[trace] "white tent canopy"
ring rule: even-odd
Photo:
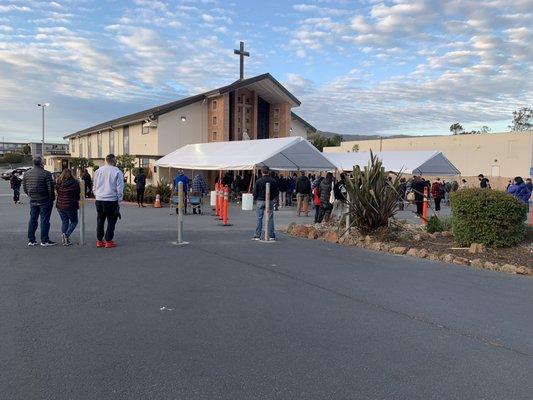
[[[402,171],[407,174],[432,176],[443,175],[459,175],[460,171],[439,151],[382,151],[374,154],[382,161],[384,167],[387,171],[396,172]],[[370,152],[349,152],[345,153],[326,153],[326,155],[332,163],[336,165],[339,170],[352,170],[355,165],[359,165],[362,168],[368,165],[370,158]]]
[[[182,147],[156,161],[155,166],[167,168],[177,168],[193,170],[248,170],[265,165],[274,170],[332,170],[336,168],[334,164],[306,140],[300,137],[253,140],[191,144]]]

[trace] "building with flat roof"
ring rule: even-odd
[[[461,171],[461,175],[471,182],[477,183],[477,174],[483,174],[489,178],[493,187],[499,187],[506,186],[508,180],[516,176],[528,177],[533,175],[533,131],[525,132],[510,132],[479,134],[472,134],[437,136],[417,136],[402,138],[388,138],[342,142],[339,147],[330,147],[324,148],[324,152],[342,152],[353,151],[354,146],[360,151],[394,151],[417,150],[433,150],[442,151],[447,158]]]
[[[0,156],[2,156],[7,153],[22,153],[23,151],[23,147],[29,143],[23,142],[7,142],[3,141],[1,142],[0,143]]]
[[[187,144],[227,141],[250,140],[294,136],[302,136],[306,138],[309,133],[317,131],[312,125],[294,113],[291,109],[300,106],[300,101],[272,76],[267,73],[262,75],[236,81],[229,85],[196,95],[107,121],[64,136],[69,142],[70,153],[72,157],[83,157],[92,159],[95,164],[102,165],[106,155],[112,153],[116,155],[130,154],[135,157],[136,166],[148,168],[148,177],[153,181],[159,178],[154,162],[163,156]],[[54,168],[62,167],[57,163]]]

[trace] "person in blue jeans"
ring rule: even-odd
[[[80,194],[80,185],[78,181],[72,177],[72,173],[70,169],[64,169],[56,183],[56,190],[57,194],[56,207],[62,221],[62,243],[65,247],[71,245],[70,237],[78,223],[78,214]]]
[[[39,225],[38,221],[40,218],[40,237],[41,241],[40,245],[44,247],[53,246],[57,244],[49,239],[50,221],[50,217],[52,210],[55,197],[54,183],[53,178],[50,172],[44,170],[42,158],[36,156],[33,160],[33,168],[28,171],[24,174],[22,185],[24,191],[28,196],[30,200],[30,219],[28,225],[28,246],[34,246],[38,245],[35,234]]]
[[[256,181],[253,191],[253,196],[256,201],[256,206],[257,224],[253,240],[260,240],[261,238],[263,227],[263,221],[267,200],[269,203],[269,215],[268,213],[269,221],[267,230],[269,241],[275,241],[274,215],[273,212],[274,200],[278,198],[279,194],[279,189],[276,180],[270,176],[270,172],[268,166],[262,166],[261,171],[262,177]],[[270,194],[269,199],[266,199],[266,184],[270,183]]]

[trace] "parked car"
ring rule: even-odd
[[[30,167],[19,167],[19,168],[8,170],[1,174],[2,179],[5,180],[10,180],[13,174],[17,172],[23,175],[24,175],[24,173],[30,169],[32,168]]]

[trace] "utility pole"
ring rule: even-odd
[[[44,160],[45,144],[45,107],[47,107],[51,104],[49,103],[40,103],[36,105],[39,107],[41,107],[42,111],[42,141],[41,156]]]

